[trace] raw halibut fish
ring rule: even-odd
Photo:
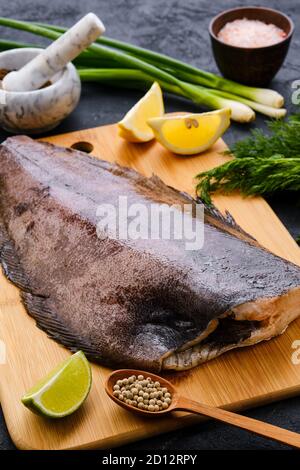
[[[206,212],[204,232],[205,240],[204,247],[197,251],[186,251],[184,241],[142,240],[116,240],[103,233],[100,239],[96,231],[97,218],[96,211],[100,203],[118,204],[118,195],[127,195],[128,203],[159,204],[175,204],[198,203],[190,197],[167,186],[156,177],[146,178],[132,170],[90,157],[80,152],[34,141],[27,137],[18,136],[7,139],[0,147],[0,177],[1,259],[4,271],[8,278],[20,288],[23,302],[28,312],[49,336],[72,350],[83,349],[90,359],[109,366],[132,367],[157,371],[165,369],[183,370],[191,368],[236,347],[248,346],[282,333],[290,322],[300,315],[300,268],[262,248],[236,225],[232,219],[223,217],[216,211]]]

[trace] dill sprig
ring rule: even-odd
[[[235,143],[225,154],[232,154],[235,158],[218,167],[201,173],[196,176],[198,182],[196,188],[198,194],[202,200],[208,204],[211,204],[211,194],[218,191],[226,194],[239,189],[245,195],[269,194],[278,191],[287,190],[300,191],[300,113],[291,117],[286,121],[272,121],[268,123],[270,134],[266,134],[260,130],[254,130],[250,137]]]
[[[202,173],[196,176],[200,181],[197,185],[197,192],[202,200],[208,204],[212,202],[209,194],[221,190],[225,195],[238,189],[245,195],[268,194],[280,190],[291,190],[296,191],[300,190],[300,158],[286,158],[279,155],[275,155],[269,158],[256,158],[255,160],[251,157],[231,160],[223,165],[208,171]]]
[[[287,158],[300,156],[300,113],[292,116],[291,115],[287,121],[276,120],[278,121],[269,121],[267,124],[270,134],[265,134],[261,129],[256,129],[251,132],[251,136],[232,145],[231,148],[224,154],[231,154],[238,158],[246,158],[250,157],[257,158],[269,158],[276,154],[279,154]]]

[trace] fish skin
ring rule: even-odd
[[[117,204],[119,194],[128,196],[128,203],[197,204],[189,196],[167,186],[156,177],[148,179],[133,170],[90,157],[80,152],[36,142],[25,136],[8,138],[0,147],[0,211],[2,238],[1,260],[6,276],[20,287],[23,302],[29,314],[35,318],[38,326],[47,332],[49,336],[73,350],[83,349],[89,358],[109,366],[133,367],[157,371],[163,367],[163,358],[199,337],[215,319],[240,305],[264,299],[274,299],[300,286],[300,267],[270,253],[234,224],[215,214],[206,214],[204,231],[205,243],[201,251],[185,251],[184,241],[114,240],[108,237],[98,238],[96,230],[97,219],[96,210],[99,203]],[[251,328],[247,334],[242,339],[249,337]]]

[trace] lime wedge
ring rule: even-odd
[[[22,403],[32,411],[43,416],[54,418],[60,418],[69,415],[78,409],[88,396],[91,387],[92,381],[91,367],[83,352],[79,351],[60,364],[26,393],[21,399]]]

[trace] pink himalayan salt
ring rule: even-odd
[[[286,37],[286,33],[284,31],[273,24],[267,24],[258,20],[250,20],[243,18],[244,19],[239,19],[226,23],[224,27],[218,32],[218,38],[227,44],[239,47],[255,48],[268,46],[280,42]]]

